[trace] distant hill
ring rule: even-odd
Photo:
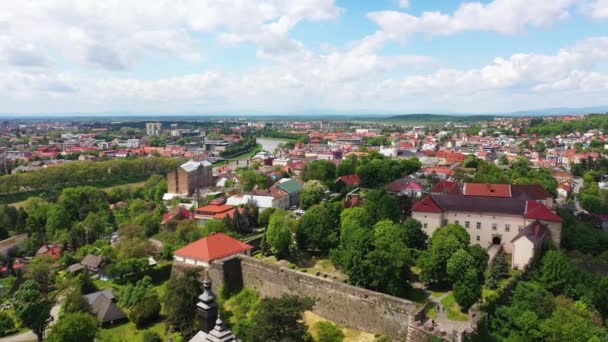
[[[443,123],[447,122],[464,123],[469,123],[483,121],[489,121],[493,120],[497,116],[491,115],[458,115],[436,114],[409,114],[405,115],[401,115],[391,116],[382,120],[387,121],[397,122],[414,123]]]
[[[586,107],[572,108],[564,107],[548,108],[533,110],[528,110],[506,113],[502,116],[540,116],[563,115],[585,114],[596,113],[608,113],[608,106],[596,106],[594,107]]]

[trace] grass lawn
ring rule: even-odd
[[[428,318],[435,319],[437,318],[437,313],[436,304],[431,302],[428,302],[425,307],[425,313]]]
[[[447,316],[449,320],[464,321],[468,321],[468,314],[462,312],[459,306],[456,302],[454,297],[451,292],[448,296],[441,301],[442,305],[446,308],[447,312]]]
[[[165,325],[163,321],[150,326],[146,329],[137,329],[132,321],[112,328],[100,329],[97,340],[95,341],[106,342],[123,342],[141,341],[145,330],[151,330],[157,332],[161,337],[164,340],[169,337],[174,337],[178,335],[177,333],[169,334],[165,333]]]
[[[339,326],[344,334],[345,335],[344,342],[371,342],[376,341],[375,335],[367,332],[346,328],[341,327]],[[317,322],[325,320],[324,318],[310,311],[305,311],[302,318],[305,323],[309,328],[311,335],[316,338],[316,331],[312,326]]]

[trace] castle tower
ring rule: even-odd
[[[218,306],[216,301],[216,297],[211,288],[211,281],[207,273],[203,282],[204,292],[198,297],[199,301],[197,304],[197,311],[201,324],[201,330],[206,333],[212,331],[218,319]]]

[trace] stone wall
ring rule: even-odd
[[[409,316],[416,311],[416,304],[410,301],[368,290],[294,270],[266,263],[254,258],[239,255],[240,265],[240,272],[243,286],[256,289],[262,296],[273,297],[279,297],[285,294],[294,294],[313,298],[317,301],[312,311],[330,320],[347,327],[390,336],[399,341],[406,340]],[[225,275],[238,273],[235,269],[236,265],[230,261],[225,261],[220,263],[212,264],[211,269],[217,269],[224,268],[229,271],[224,275],[223,280],[227,280]],[[218,277],[217,271],[210,271],[211,277],[215,273],[214,282]]]

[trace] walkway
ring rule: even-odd
[[[437,313],[437,317],[435,320],[437,324],[436,328],[440,331],[443,330],[449,333],[455,330],[461,332],[470,328],[470,324],[469,321],[460,321],[452,320],[448,319],[447,314],[447,309],[440,302],[452,293],[448,292],[441,296],[435,301],[433,296],[431,296],[431,300],[435,305],[436,307],[439,306],[439,309]]]

